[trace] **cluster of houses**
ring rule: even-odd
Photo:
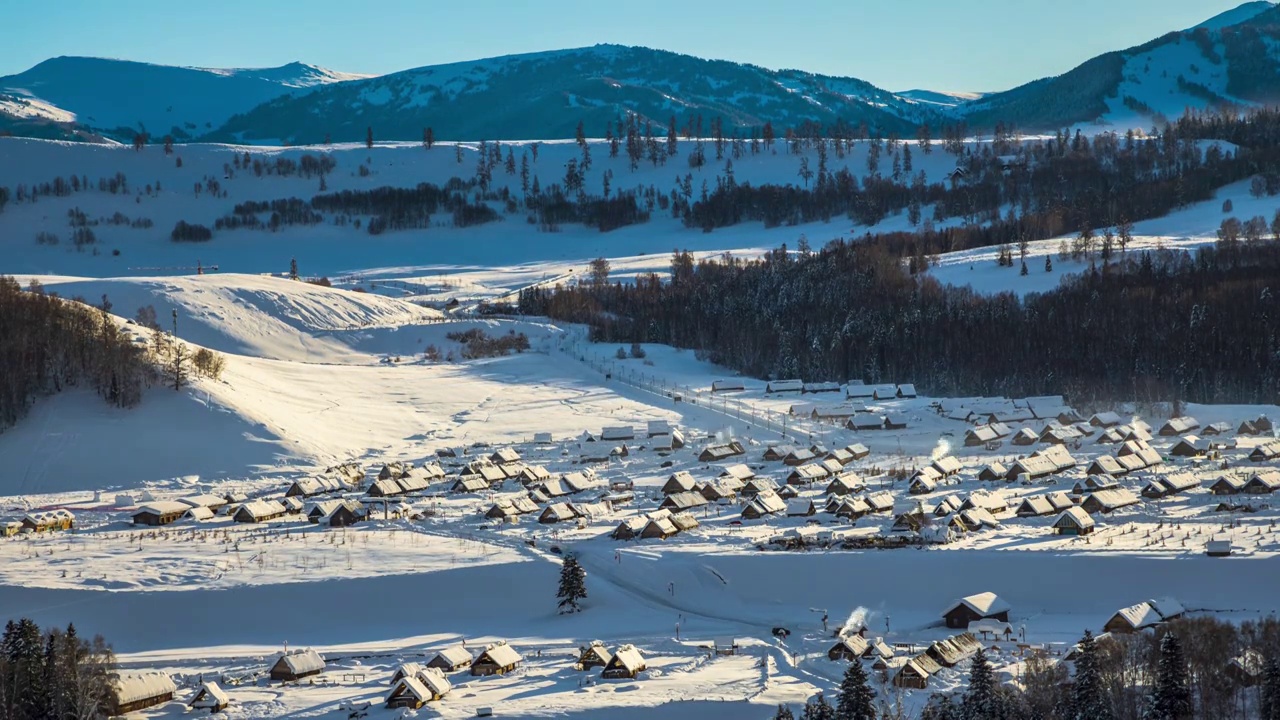
[[[982,646],[975,633],[1009,639],[1014,634],[1009,619],[1010,605],[993,593],[985,592],[961,598],[946,609],[941,616],[945,627],[963,632],[932,642],[922,653],[907,646],[892,647],[881,638],[868,639],[866,626],[841,628],[827,654],[830,660],[853,662],[872,661],[872,668],[889,676],[893,686],[906,689],[926,689],[931,678],[944,668],[953,668],[973,656]]]
[[[62,531],[68,531],[75,528],[75,516],[71,511],[61,508],[30,511],[17,520],[8,520],[0,523],[0,535],[11,536],[27,533],[38,533]]]

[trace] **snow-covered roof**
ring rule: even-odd
[[[112,679],[112,685],[117,705],[127,705],[140,701],[172,694],[176,692],[176,686],[170,677],[166,674],[158,672],[117,675]]]
[[[144,513],[149,513],[157,515],[181,515],[194,506],[175,501],[154,501],[139,506],[138,510],[133,515],[138,515]]]
[[[614,654],[610,662],[610,667],[620,667],[632,672],[643,670],[646,666],[645,660],[639,651],[633,645],[627,644],[620,646]]]
[[[962,605],[967,607],[979,616],[987,616],[1009,611],[1011,609],[1010,605],[993,592],[984,592],[967,596],[952,604],[943,614],[948,613]]]
[[[319,653],[309,648],[290,651],[281,655],[276,664],[283,663],[293,675],[316,672],[323,670],[325,666],[325,660]]]
[[[481,658],[486,658],[491,662],[499,667],[503,667],[516,664],[522,661],[520,654],[504,641],[500,641],[491,645],[482,653]]]
[[[245,512],[255,519],[261,519],[280,515],[286,513],[286,508],[280,503],[274,500],[255,500],[243,504],[238,512]]]
[[[470,653],[464,646],[456,645],[441,650],[434,656],[449,666],[454,667],[470,662],[472,658]]]
[[[1186,610],[1180,602],[1171,597],[1163,597],[1149,600],[1148,602],[1163,619],[1170,620],[1185,614]]]
[[[213,518],[214,514],[213,510],[207,507],[189,507],[184,514],[185,517],[198,521],[205,521]]]
[[[733,478],[744,481],[749,479],[755,477],[755,473],[751,468],[744,464],[736,464],[725,467],[718,477],[727,478]]]
[[[451,689],[451,683],[443,673],[439,669],[430,667],[425,667],[418,670],[414,677],[424,686],[438,696],[442,696],[448,693]]]
[[[432,698],[432,694],[421,682],[416,676],[407,676],[399,679],[388,694],[388,702],[392,698],[408,693],[414,697],[417,701],[428,701]]]
[[[192,698],[188,703],[189,707],[202,708],[209,708],[225,706],[230,703],[230,698],[220,686],[215,682],[204,682]]]
[[[1141,629],[1155,625],[1162,621],[1162,617],[1149,602],[1143,602],[1121,609],[1116,614],[1121,618],[1133,629]]]
[[[1090,528],[1095,525],[1093,518],[1084,510],[1079,507],[1070,507],[1063,511],[1054,522],[1055,527],[1072,526],[1082,529]]]

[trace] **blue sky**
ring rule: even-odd
[[[54,55],[92,55],[170,64],[218,67],[267,67],[298,60],[345,71],[378,74],[438,63],[607,42],[647,46],[713,58],[862,78],[886,89],[999,90],[1067,70],[1096,54],[1137,44],[1169,31],[1188,27],[1239,4],[1240,0],[883,0],[736,0],[732,3],[659,0],[626,3],[597,0],[218,0],[208,2],[68,0],[29,2],[5,0],[0,25],[0,75],[16,73]]]

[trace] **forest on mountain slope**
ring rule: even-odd
[[[669,281],[648,275],[629,285],[598,282],[523,291],[519,311],[592,325],[595,340],[621,343],[654,342],[695,349],[706,359],[753,376],[818,381],[914,382],[925,394],[937,396],[1066,394],[1076,402],[1120,400],[1226,403],[1277,403],[1280,365],[1280,241],[1245,241],[1232,237],[1197,252],[1121,252],[1095,260],[1088,271],[1051,291],[1020,299],[1012,294],[982,295],[970,289],[943,286],[926,273],[912,275],[901,259],[878,244],[835,242],[818,252],[776,250],[760,261],[746,262],[730,258],[695,263],[688,253],[673,254]]]

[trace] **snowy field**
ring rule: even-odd
[[[670,347],[646,346],[646,359],[617,360],[614,347],[584,343],[582,329],[535,321],[453,320],[389,293],[359,293],[252,275],[218,275],[95,279],[41,275],[45,287],[68,296],[110,296],[121,316],[141,303],[180,310],[191,341],[229,355],[222,381],[200,380],[186,392],[155,388],[135,411],[115,411],[74,392],[40,402],[31,417],[0,437],[0,457],[16,470],[4,486],[4,515],[61,507],[76,513],[77,530],[0,538],[0,614],[76,626],[109,636],[127,668],[169,671],[183,689],[219,677],[234,699],[230,717],[340,717],[369,703],[371,716],[398,716],[380,706],[395,667],[463,641],[473,648],[506,638],[527,660],[516,673],[489,679],[456,674],[452,693],[423,713],[462,718],[491,706],[508,716],[627,717],[660,706],[676,717],[767,716],[770,707],[834,689],[844,664],[826,659],[832,633],[851,612],[904,653],[949,635],[939,614],[960,595],[993,591],[1013,606],[1011,621],[1026,643],[1060,653],[1086,628],[1098,630],[1116,610],[1151,597],[1174,596],[1195,612],[1239,620],[1276,611],[1280,550],[1268,497],[1216,497],[1206,488],[1220,476],[1222,459],[1245,474],[1276,465],[1244,459],[1267,438],[1242,436],[1215,461],[1173,457],[1174,436],[1150,441],[1165,463],[1118,479],[1134,493],[1155,478],[1188,471],[1196,480],[1186,492],[1094,515],[1098,531],[1085,538],[1052,534],[1053,515],[1021,518],[1013,512],[1025,497],[1070,490],[1094,458],[1118,450],[1088,437],[1067,446],[1078,465],[1029,484],[978,481],[977,471],[992,460],[1011,464],[1046,445],[964,446],[967,423],[944,416],[958,406],[1016,408],[1000,399],[854,399],[865,411],[905,419],[906,429],[855,431],[805,415],[808,407],[842,403],[842,395],[767,394],[764,382],[744,378],[742,391],[712,395],[711,383],[733,375]],[[866,484],[863,496],[888,492],[897,511],[986,493],[1001,500],[997,527],[956,534],[947,544],[897,549],[843,549],[905,535],[892,529],[897,512],[871,513],[852,522],[826,512],[826,480],[796,487],[797,500],[816,503],[813,516],[743,519],[743,499],[692,508],[698,526],[664,540],[613,540],[615,527],[658,509],[668,477],[682,470],[705,482],[738,463],[783,485],[794,467],[762,459],[768,446],[782,442],[833,448],[861,442],[871,453],[845,466]],[[388,461],[440,462],[448,477],[387,503],[370,502],[371,520],[346,528],[327,528],[294,514],[262,523],[237,523],[225,514],[153,528],[130,524],[138,503],[206,493],[278,499],[292,482],[349,461],[374,474]],[[470,493],[451,490],[464,464],[508,447],[552,477],[591,469],[599,487],[541,503],[590,503],[583,519],[543,525],[533,513],[508,524],[484,516],[496,504],[528,494],[515,479]],[[529,335],[530,351],[488,360],[427,361],[422,347],[458,348],[445,335],[474,327]],[[636,680],[608,681],[572,668],[577,649],[593,640],[638,646],[649,666]],[[295,686],[268,683],[264,672],[284,644],[317,648],[330,660],[323,674]],[[553,600],[560,558],[573,551],[588,571],[589,597],[581,614],[557,616]],[[586,441],[607,426],[643,427],[662,420],[682,429],[688,446],[667,451],[658,440]],[[1280,415],[1280,407],[1190,406],[1201,425]],[[950,455],[960,469],[926,493],[911,494],[905,475]],[[745,453],[719,462],[698,459],[717,436],[738,438]],[[774,541],[826,532],[847,543],[787,551]],[[997,664],[1011,673],[1019,668],[1016,642],[998,643]],[[496,289],[539,278],[495,269],[486,279]],[[723,637],[738,638],[741,655],[713,656],[706,649]],[[1206,543],[1230,537],[1236,558],[1207,558]],[[931,691],[958,686],[964,666],[934,676]],[[143,711],[156,719],[184,714],[179,702]],[[1253,504],[1255,513],[1214,512],[1223,500]],[[912,707],[927,693],[882,687]],[[638,259],[616,265],[622,274],[649,269]],[[1164,417],[1149,409],[1145,418],[1157,429]],[[771,636],[775,626],[792,631],[785,641]],[[1109,578],[1110,582],[1081,584],[1081,576]],[[1040,431],[1042,420],[1011,422]]]
[[[218,678],[231,696],[230,718],[345,718],[368,704],[370,717],[403,717],[382,707],[395,667],[465,641],[472,653],[505,638],[523,654],[525,664],[504,677],[451,676],[454,691],[417,716],[471,717],[484,706],[508,717],[767,718],[776,705],[831,692],[845,667],[826,658],[833,634],[848,616],[897,649],[898,660],[954,633],[941,626],[941,613],[963,595],[994,591],[1010,605],[1016,638],[994,642],[996,666],[1012,674],[1020,669],[1019,641],[1058,656],[1088,628],[1096,631],[1119,609],[1154,597],[1174,596],[1193,612],[1237,621],[1280,611],[1280,540],[1272,495],[1218,496],[1209,491],[1223,477],[1276,470],[1280,461],[1247,458],[1273,437],[1238,435],[1235,428],[1280,407],[1188,406],[1201,428],[1227,422],[1211,460],[1173,454],[1177,436],[1151,439],[1151,451],[1163,461],[1117,478],[1137,502],[1093,515],[1096,531],[1082,537],[1053,534],[1057,512],[1021,518],[1015,510],[1027,499],[1072,492],[1096,459],[1121,449],[1098,441],[1101,429],[1063,445],[1076,463],[1046,477],[983,482],[978,473],[993,461],[1010,467],[1050,444],[1013,445],[1012,435],[966,447],[965,437],[987,415],[1009,416],[1009,432],[1047,427],[1016,400],[768,393],[765,384],[699,360],[692,352],[646,345],[644,358],[617,359],[617,347],[587,343],[585,329],[540,319],[477,319],[465,312],[481,301],[511,301],[522,287],[575,281],[593,256],[610,257],[614,278],[666,272],[672,248],[749,257],[804,236],[812,243],[858,234],[846,221],[792,228],[735,227],[705,235],[659,218],[608,234],[571,227],[549,235],[515,220],[464,230],[437,228],[375,236],[327,227],[223,234],[196,248],[166,239],[179,218],[209,222],[242,200],[311,195],[315,182],[224,173],[226,146],[183,146],[181,169],[160,151],[0,140],[0,185],[31,182],[31,167],[94,177],[121,171],[165,188],[137,200],[92,192],[10,206],[0,215],[1,271],[97,305],[105,294],[122,324],[150,305],[163,323],[176,310],[179,337],[226,354],[221,380],[199,379],[182,392],[153,387],[138,408],[126,412],[76,390],[41,400],[21,423],[0,435],[0,517],[65,508],[77,529],[0,537],[0,614],[104,633],[127,668],[170,672],[185,698],[200,679]],[[616,540],[611,535],[664,503],[664,486],[675,472],[714,482],[738,465],[795,493],[762,519],[745,516],[742,496],[686,508],[693,522],[667,539]],[[159,527],[132,525],[139,505],[200,495],[279,499],[294,482],[354,463],[370,476],[358,487],[307,500],[302,510],[260,523],[236,522],[227,512]],[[443,180],[459,171],[451,147],[334,147],[333,190]],[[1032,244],[1029,276],[995,266],[993,248],[942,256],[933,272],[943,282],[1022,294],[1049,288],[1088,262],[1059,261],[1059,239]],[[838,463],[863,485],[849,496],[889,498],[883,510],[854,518],[829,513],[828,478],[787,485],[794,466],[764,456],[778,443],[825,452],[860,443],[870,452]],[[1269,212],[1243,185],[1169,217],[1137,224],[1133,248],[1189,249],[1211,241],[1229,197],[1239,218]],[[537,500],[534,511],[504,522],[490,511],[530,497],[518,478],[455,488],[467,465],[505,448],[551,478],[593,476],[589,488]],[[154,229],[102,226],[98,253],[34,243],[39,229],[65,228],[66,211],[154,219]],[[898,516],[923,507],[943,524],[953,515],[936,508],[971,498],[991,508],[986,525],[944,536],[894,527]],[[630,681],[573,669],[578,647],[635,644],[649,667]],[[439,463],[445,476],[385,502],[366,496],[385,462]],[[325,672],[294,685],[266,681],[266,670],[284,647],[313,647],[327,656]],[[572,551],[587,569],[589,596],[582,614],[557,615],[554,600],[560,560]],[[448,335],[525,333],[530,349],[510,356],[462,360],[462,346]],[[369,520],[341,529],[307,521],[314,500],[368,500]],[[857,405],[861,417],[893,418],[900,429],[849,429],[814,417],[814,406]],[[797,158],[764,155],[734,165],[740,181],[793,177]],[[1168,407],[1076,408],[1163,424]],[[930,464],[955,458],[947,477],[913,493],[912,474]],[[616,170],[622,186],[670,180],[672,169]],[[304,275],[329,275],[333,289],[280,278],[296,257]],[[1168,497],[1138,495],[1150,482],[1168,477],[1190,478]],[[543,146],[540,162],[557,169],[577,148],[569,144]],[[945,669],[930,681],[930,691],[957,688],[966,668]],[[644,431],[652,421],[680,428],[682,449]],[[194,196],[188,188],[215,174],[226,199]],[[933,178],[954,161],[939,151],[915,161]],[[187,713],[179,701],[140,712],[140,718],[174,718]],[[542,524],[538,515],[573,503],[581,516]],[[743,452],[722,459],[699,458],[733,438]],[[1233,558],[1207,558],[1210,539],[1230,541]],[[913,708],[929,693],[881,688]],[[716,655],[709,648],[737,638],[738,655]],[[596,173],[613,166],[604,146],[595,151]],[[741,380],[743,389],[711,393],[713,382]],[[605,428],[629,427],[634,439],[605,438]],[[316,150],[252,150],[294,156]],[[1043,256],[1053,254],[1054,273],[1043,272]]]

